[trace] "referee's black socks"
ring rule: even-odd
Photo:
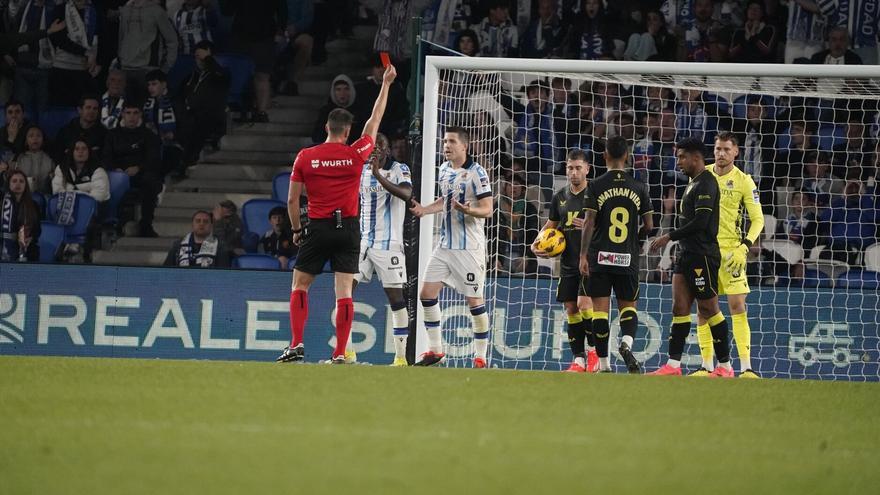
[[[719,363],[726,363],[730,361],[730,348],[728,326],[727,321],[720,311],[715,315],[706,320],[710,326],[715,354]]]

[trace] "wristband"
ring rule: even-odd
[[[302,232],[303,230],[303,228],[298,228],[300,229],[292,229],[291,231],[293,234],[297,234]]]

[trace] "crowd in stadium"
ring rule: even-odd
[[[233,107],[240,122],[267,123],[272,95],[297,95],[300,75],[307,66],[325,63],[327,39],[349,36],[357,18],[378,24],[372,51],[389,51],[401,77],[393,87],[380,131],[389,138],[389,155],[399,162],[411,162],[405,136],[411,110],[422,103],[408,101],[404,90],[413,58],[409,18],[421,14],[429,53],[451,50],[467,56],[670,61],[847,64],[878,64],[878,18],[861,12],[862,1],[855,10],[836,0],[614,0],[517,0],[450,0],[422,1],[284,0],[257,2],[234,0],[4,0],[0,28],[0,101],[5,102],[5,122],[0,132],[0,191],[2,195],[4,260],[38,261],[41,221],[72,225],[76,192],[95,199],[94,215],[80,240],[69,240],[48,258],[87,262],[109,228],[117,235],[156,237],[152,217],[164,186],[183,177],[204,151],[217,149]],[[758,183],[765,212],[778,220],[776,236],[794,241],[808,251],[820,244],[843,263],[862,263],[860,252],[877,241],[878,203],[874,178],[878,164],[878,109],[857,100],[810,101],[754,95],[733,102],[701,89],[697,79],[691,89],[630,86],[601,82],[578,84],[563,78],[547,78],[498,98],[513,125],[509,135],[485,136],[475,146],[501,150],[502,195],[493,225],[502,242],[498,268],[515,273],[538,269],[528,250],[568,148],[589,150],[595,176],[603,172],[603,139],[620,134],[632,141],[632,172],[650,186],[660,230],[671,226],[676,196],[687,180],[674,168],[674,142],[695,135],[711,145],[717,130],[733,130],[741,140],[740,164]],[[172,245],[165,264],[179,266],[228,266],[237,255],[256,250],[276,256],[284,269],[296,253],[286,229],[286,214],[269,213],[272,229],[258,242],[244,243],[238,204],[228,201],[194,213],[192,232]],[[378,90],[383,65],[376,56],[370,77],[357,83],[344,73],[332,80],[326,105],[315,113],[311,140],[323,142],[325,116],[335,108],[346,108],[356,116],[351,136],[357,136]],[[462,96],[446,86],[441,93],[441,121]],[[254,74],[235,103],[233,78],[244,66]],[[649,277],[664,280],[661,261],[649,259]],[[795,267],[780,276],[804,277],[803,267]],[[488,116],[474,115],[470,124],[476,128]],[[134,220],[136,229],[121,228]]]

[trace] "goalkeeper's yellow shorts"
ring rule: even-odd
[[[747,294],[751,292],[748,284],[745,268],[737,277],[732,276],[724,267],[728,257],[732,250],[721,248],[721,267],[718,274],[718,295],[730,295]]]

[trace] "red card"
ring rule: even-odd
[[[383,51],[379,53],[381,61],[383,65],[383,67],[387,68],[390,64],[390,58],[388,53]]]

